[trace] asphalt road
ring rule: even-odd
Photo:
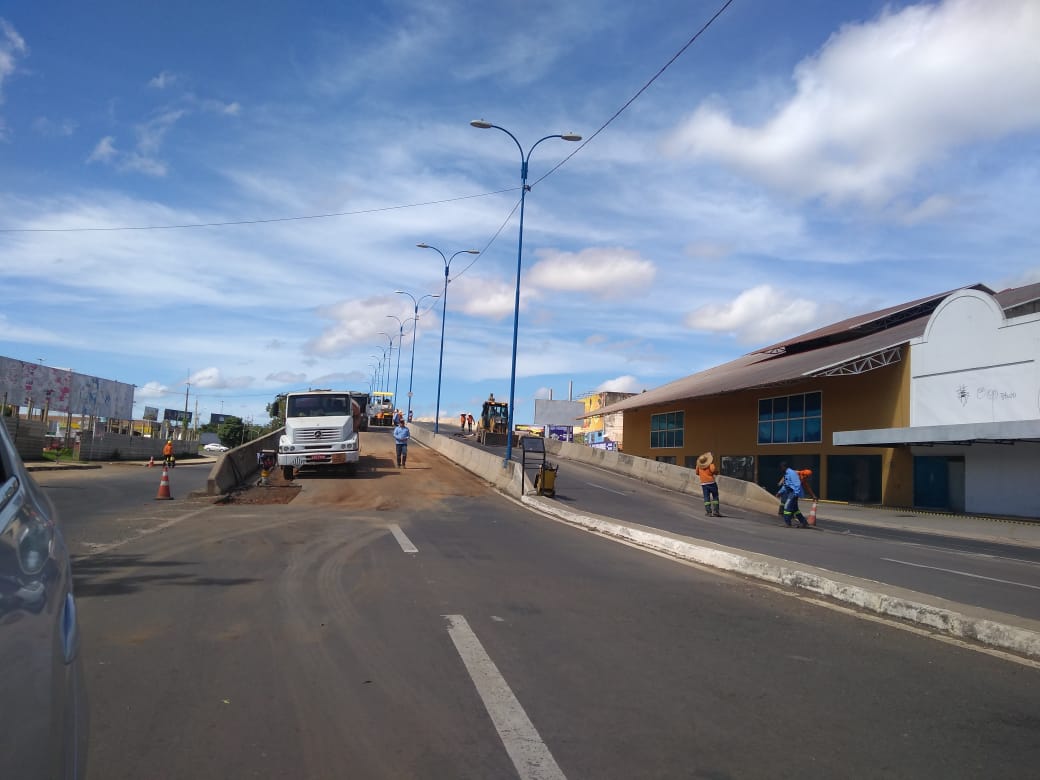
[[[76,495],[77,520],[67,526],[75,564],[92,719],[90,778],[643,778],[1026,777],[1040,764],[1040,669],[819,605],[779,590],[652,555],[539,517],[475,485],[472,478],[420,449],[405,470],[373,469],[357,480],[306,480],[299,499],[285,506],[215,505],[196,498],[110,508],[134,479],[154,479],[110,470],[40,478],[52,494]],[[392,503],[351,508],[351,492],[394,496]]]
[[[818,528],[807,532],[788,528],[775,517],[729,507],[722,495],[724,518],[706,518],[699,497],[672,492],[596,467],[564,459],[557,477],[555,499],[573,510],[606,516],[749,551],[757,552],[937,596],[956,602],[1040,621],[1040,549],[1035,548],[845,523],[827,518],[827,505],[821,504]],[[481,447],[487,451],[504,455],[505,447]],[[514,460],[520,460],[519,448],[513,449]]]

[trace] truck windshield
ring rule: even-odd
[[[287,414],[288,418],[301,417],[324,416],[348,416],[351,412],[351,397],[347,394],[323,394],[319,395],[311,395],[289,396],[287,406]]]

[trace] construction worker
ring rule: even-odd
[[[174,468],[175,464],[174,450],[172,440],[167,440],[167,441],[163,448],[162,452],[164,460],[164,464],[170,468]]]
[[[702,489],[703,499],[706,517],[721,517],[720,510],[719,492],[716,478],[718,473],[717,467],[714,463],[713,453],[709,451],[699,456],[696,462],[696,470]]]

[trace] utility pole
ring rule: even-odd
[[[188,419],[188,409],[189,399],[190,381],[186,383],[186,389],[185,398],[184,415],[182,420],[181,435],[181,440],[184,441],[187,439],[187,432],[186,428]],[[189,376],[190,378],[190,371]]]

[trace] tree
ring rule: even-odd
[[[221,444],[233,448],[245,442],[245,426],[241,418],[228,416],[223,423],[219,426],[217,431]]]

